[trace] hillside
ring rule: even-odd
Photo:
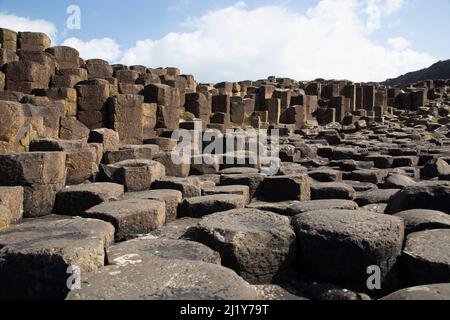
[[[397,78],[393,79],[389,79],[383,84],[390,85],[395,85],[407,83],[413,83],[426,80],[446,79],[450,78],[450,60],[446,60],[444,61],[440,61],[432,65],[431,67],[416,71],[408,73]]]

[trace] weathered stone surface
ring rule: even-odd
[[[191,159],[190,175],[197,175],[216,174],[220,169],[219,159],[217,157],[205,154],[206,155],[193,156]]]
[[[124,188],[122,185],[111,183],[93,183],[91,184],[84,184],[76,186],[69,186],[62,190],[56,195],[55,210],[56,213],[62,215],[79,215],[91,208],[104,202],[118,199],[124,192]]]
[[[220,185],[224,186],[229,185],[242,185],[250,187],[250,194],[251,198],[262,194],[264,177],[258,173],[251,173],[247,174],[224,174],[221,176]]]
[[[356,194],[355,190],[350,185],[343,183],[336,183],[332,182],[330,183],[315,183],[311,184],[311,199],[314,200],[335,199],[352,200],[355,198]]]
[[[170,189],[177,190],[183,193],[183,198],[201,197],[201,190],[201,182],[196,178],[167,178],[156,181],[152,184],[152,189]]]
[[[77,113],[77,90],[70,88],[50,88],[46,91],[48,98],[55,100],[63,100],[65,105],[64,106],[64,117],[76,117]]]
[[[220,255],[216,252],[204,245],[199,243],[183,240],[153,239],[149,239],[149,237],[142,237],[115,245],[106,249],[107,260],[109,265],[114,265],[123,266],[132,262],[138,261],[143,262],[150,262],[155,259],[174,260],[179,260],[200,261],[221,265]]]
[[[127,94],[120,94],[115,97],[109,98],[107,102],[108,106],[109,123],[109,127],[118,132],[121,142],[129,144],[142,144],[143,140],[143,124],[142,120],[143,112],[143,106],[144,97],[139,95]]]
[[[450,214],[450,206],[448,205],[450,202],[450,182],[436,182],[421,182],[413,186],[407,187],[392,196],[386,209],[386,214],[392,214],[411,209],[427,209],[441,211]]]
[[[270,283],[281,277],[295,259],[296,255],[296,242],[295,235],[289,224],[289,219],[272,213],[251,209],[242,209],[214,214],[206,217],[196,226],[189,229],[183,237],[205,244],[220,253],[223,265],[234,270],[246,280],[256,284]],[[276,252],[272,248],[277,248]]]
[[[204,216],[219,212],[227,211],[235,209],[240,209],[244,208],[246,204],[246,200],[243,195],[231,194],[218,194],[212,195],[199,197],[195,197],[186,199],[180,204],[178,212],[179,217],[185,217],[200,218]]]
[[[56,59],[57,64],[59,69],[67,69],[78,68],[80,67],[79,52],[75,49],[70,47],[64,46],[59,46],[57,47],[52,47],[47,49],[46,52],[52,54]]]
[[[23,132],[25,123],[25,115],[21,104],[14,102],[4,101],[0,101],[0,141],[10,142],[14,142],[19,140],[23,136]]]
[[[66,140],[83,140],[87,142],[89,137],[90,131],[86,126],[75,118],[71,117],[66,117],[61,119],[61,124],[59,138]]]
[[[79,83],[88,80],[87,70],[82,68],[76,68],[74,69],[65,69],[56,71],[55,75],[52,75],[50,83],[51,87],[58,88],[73,88]]]
[[[374,163],[376,168],[382,169],[386,169],[392,167],[394,160],[392,156],[384,155],[369,155],[365,157],[365,161],[375,162]]]
[[[118,151],[109,151],[104,153],[103,160],[104,164],[112,164],[128,160],[152,160],[155,155],[159,152],[159,147],[156,145],[122,145]]]
[[[411,286],[438,283],[450,283],[450,230],[446,229],[444,230],[432,230],[413,233],[408,236],[401,259],[401,274],[402,280],[405,286]]]
[[[308,172],[309,177],[310,177],[319,182],[338,182],[342,181],[342,172],[336,170],[328,169],[317,169],[319,170],[315,170]]]
[[[99,143],[103,145],[103,149],[105,152],[112,151],[117,151],[119,148],[119,137],[118,133],[112,130],[108,129],[97,129],[91,131],[89,137],[89,143]]]
[[[112,68],[107,61],[100,59],[89,59],[91,60],[87,60],[85,66],[88,72],[88,78],[91,79],[104,79],[111,78],[113,75],[113,70]]]
[[[388,203],[391,197],[395,195],[398,191],[401,191],[398,189],[381,189],[377,190],[373,190],[364,192],[357,193],[355,198],[354,200],[360,207],[370,204]]]
[[[39,217],[48,215],[52,213],[54,209],[55,199],[57,192],[64,188],[64,183],[58,183],[54,184],[48,184],[28,186],[24,186],[24,217],[27,218]]]
[[[428,161],[422,169],[421,172],[421,176],[424,178],[433,178],[438,177],[444,175],[450,175],[450,166],[445,160],[441,159],[433,159],[429,161]]]
[[[202,220],[195,218],[181,218],[176,220],[168,222],[167,224],[156,230],[150,232],[145,238],[152,239],[165,239],[178,240],[182,238],[182,237],[189,228],[198,224]]]
[[[323,283],[314,283],[305,287],[302,285],[299,289],[303,294],[311,299],[321,301],[367,301],[371,300],[369,296],[363,293],[359,293],[345,289],[336,285],[329,284]]]
[[[8,50],[15,51],[16,51],[17,47],[17,34],[15,31],[4,28],[0,28],[0,40],[1,48]]]
[[[388,174],[388,171],[384,170],[371,170],[364,169],[360,170],[357,170],[352,172],[349,179],[357,181],[373,183],[375,184],[382,183]]]
[[[28,104],[22,104],[25,116],[30,124],[30,138],[51,138],[56,139],[59,137],[60,125],[60,121],[64,114],[64,104],[59,104],[57,103],[52,105],[44,106]]]
[[[109,266],[87,275],[84,279],[85,286],[80,290],[71,292],[68,296],[68,300],[132,300],[136,299],[143,300],[197,300],[201,301],[210,300],[252,300],[257,298],[257,293],[255,289],[229,269],[213,264],[197,261],[155,259],[148,263],[129,264],[125,266]],[[111,287],[111,283],[115,283],[117,286]]]
[[[142,107],[143,111],[142,115],[143,135],[144,139],[146,139],[150,138],[154,136],[154,130],[156,126],[157,118],[157,104],[142,103]]]
[[[247,208],[256,209],[263,211],[273,212],[274,213],[287,216],[288,215],[287,213],[288,207],[296,203],[299,203],[299,201],[294,201],[290,200],[292,201],[273,202],[259,201],[252,201],[248,206],[247,204]]]
[[[294,175],[299,175],[307,173],[308,169],[303,166],[299,164],[293,163],[282,163],[279,170],[278,175],[287,175],[285,176]]]
[[[165,203],[157,201],[140,199],[128,200],[107,202],[91,208],[82,215],[88,218],[93,218],[103,220],[111,223],[115,228],[115,241],[123,241],[138,237],[158,228],[164,225],[166,220]]]
[[[3,213],[0,217],[0,230],[2,227],[8,226],[21,220],[23,216],[23,196],[24,191],[22,187],[0,187],[0,204],[3,208]]]
[[[265,199],[275,202],[282,201],[290,200],[307,201],[311,199],[311,188],[309,182],[308,176],[304,174],[303,175],[283,176],[265,177],[263,185],[263,194]],[[280,192],[281,189],[284,192]]]
[[[125,186],[126,191],[131,192],[142,191],[149,190],[153,182],[162,178],[165,177],[165,168],[161,163],[150,160],[126,160],[115,164],[105,165],[101,165],[101,170],[102,176],[106,181],[121,184]]]
[[[86,144],[81,140],[65,140],[43,139],[41,140],[33,140],[30,144],[30,151],[40,151],[44,152],[63,151],[66,153],[66,185],[77,185],[85,182],[93,176],[98,170],[97,156],[95,150]]]
[[[396,174],[391,174],[385,179],[384,186],[385,188],[390,189],[402,189],[406,187],[412,186],[416,184],[416,181],[409,177],[404,175]]]
[[[340,284],[351,289],[367,291],[367,267],[375,265],[381,267],[381,281],[383,290],[391,290],[396,288],[398,284],[397,260],[402,250],[404,235],[404,225],[402,219],[395,217],[385,216],[361,210],[322,210],[298,214],[293,220],[293,224],[298,240],[299,251],[298,260],[300,272],[311,277],[317,281]]]
[[[19,32],[17,39],[17,49],[24,51],[35,51],[40,52],[44,51],[51,46],[51,40],[46,34],[38,32]]]
[[[302,297],[292,294],[283,288],[277,285],[256,285],[255,288],[258,294],[258,300],[271,301],[288,301],[305,300],[309,300],[304,297]]]
[[[2,285],[0,289],[0,299],[64,299],[68,292],[67,281],[70,275],[66,272],[71,265],[79,268],[82,274],[98,269],[104,265],[105,257],[105,250],[113,241],[114,229],[111,224],[96,220],[76,218],[72,219],[63,219],[54,217],[27,221],[0,233],[0,256],[2,260],[2,266],[0,270],[0,278]]]
[[[24,216],[29,217],[42,216],[51,213],[53,209],[56,192],[62,189],[64,185],[66,177],[66,169],[65,165],[66,155],[62,152],[31,152],[29,153],[6,155],[0,155],[0,185],[7,186],[24,186]]]
[[[177,219],[178,207],[182,200],[183,195],[180,191],[174,190],[166,190],[163,189],[159,190],[155,190],[139,192],[126,193],[122,198],[123,200],[140,199],[146,199],[151,200],[164,201],[166,206],[166,222],[173,221]]]
[[[294,216],[303,213],[312,211],[329,210],[337,210],[335,209],[344,210],[354,210],[358,209],[358,204],[353,201],[349,200],[340,200],[335,199],[331,200],[315,200],[309,201],[297,202],[291,205],[287,209],[287,216]]]
[[[6,83],[6,89],[10,91],[18,91],[29,94],[35,89],[45,89],[49,87],[50,79],[52,73],[50,65],[43,65],[37,62],[24,60],[22,61],[15,61],[7,63],[4,68]]]
[[[250,201],[250,190],[248,186],[237,185],[235,186],[221,186],[203,187],[202,189],[202,193],[204,196],[222,194],[232,194],[239,195],[243,196],[246,201],[247,205]]]
[[[444,284],[433,284],[414,287],[403,289],[393,293],[381,299],[384,300],[396,300],[424,301],[428,300],[432,301],[441,300],[450,300],[450,286],[449,282]]]
[[[439,211],[420,209],[410,210],[397,213],[394,215],[403,219],[405,223],[406,233],[408,234],[427,230],[440,229],[450,229],[450,217],[449,215]]]
[[[10,222],[11,218],[10,219],[11,213],[10,209],[5,206],[0,204],[0,231],[10,226]]]
[[[108,81],[99,79],[94,80],[89,80],[78,83],[75,87],[77,92],[78,102],[78,110],[81,111],[91,112],[92,111],[106,111],[106,102],[110,94],[109,85]]]
[[[191,164],[190,157],[186,154],[180,154],[176,152],[163,152],[155,155],[154,160],[162,164],[165,168],[167,176],[182,178],[188,177],[190,173]]]

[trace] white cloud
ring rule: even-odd
[[[382,20],[383,16],[387,16],[391,15],[397,11],[402,8],[406,0],[366,0],[367,4],[366,8],[367,20],[366,24],[369,31],[373,31],[381,28],[382,24]]]
[[[115,40],[109,38],[97,39],[93,39],[89,41],[85,42],[77,38],[67,38],[62,44],[62,45],[71,47],[75,48],[80,52],[80,56],[85,59],[90,59],[97,58],[106,60],[111,62],[115,62],[119,60],[121,56],[121,49]]]
[[[176,33],[170,33],[159,39],[146,39],[138,41],[133,47],[120,51],[119,45],[113,40],[92,40],[86,43],[76,39],[71,40],[69,44],[79,49],[83,57],[102,57],[111,61],[129,64],[143,64],[151,67],[168,66],[177,66],[185,73],[192,73],[201,81],[216,82],[226,80],[235,81],[247,79],[260,79],[272,75],[289,77],[301,80],[306,80],[318,78],[344,78],[356,81],[381,81],[414,70],[426,67],[437,61],[432,55],[414,51],[408,41],[401,37],[389,39],[386,46],[371,39],[370,35],[373,28],[367,25],[367,15],[360,10],[372,2],[379,7],[381,16],[391,14],[401,7],[404,0],[322,0],[303,15],[278,5],[264,6],[251,10],[242,1],[232,6],[208,12],[201,16],[187,19],[182,26],[188,31]]]
[[[411,42],[407,39],[403,37],[396,37],[394,38],[389,38],[387,42],[393,50],[400,51],[404,50],[410,47],[411,47]]]
[[[35,20],[25,17],[21,17],[3,12],[0,12],[0,26],[4,28],[10,29],[18,32],[23,31],[42,32],[47,34],[54,42],[56,38],[57,29],[54,24],[45,20],[39,19]]]

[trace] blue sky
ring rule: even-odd
[[[38,1],[22,0],[0,0],[0,26],[48,30],[54,31],[54,43],[76,46],[83,56],[104,58],[113,62],[148,64],[155,67],[161,64],[182,66],[190,73],[198,74],[204,81],[219,81],[226,76],[236,80],[267,75],[275,73],[280,76],[294,76],[304,79],[316,76],[348,78],[365,81],[382,79],[425,66],[436,61],[450,58],[450,42],[447,37],[450,26],[450,0],[248,0],[244,2],[235,0],[170,0],[166,1],[148,0],[90,0],[42,0]],[[66,30],[66,8],[73,3],[81,8],[81,30]]]

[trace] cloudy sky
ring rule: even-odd
[[[356,81],[379,81],[428,66],[437,61],[450,58],[450,42],[447,37],[450,26],[450,0],[245,0],[164,0],[57,0],[0,0],[0,26],[20,31],[41,31],[50,34],[55,45],[68,45],[77,48],[83,58],[103,58],[112,63],[141,64],[151,67],[174,66],[181,68],[183,73],[192,73],[202,82],[218,82],[224,80],[260,79],[272,75],[305,80],[320,78],[344,78]],[[67,9],[73,4],[80,8],[80,29],[73,29],[73,11]]]

